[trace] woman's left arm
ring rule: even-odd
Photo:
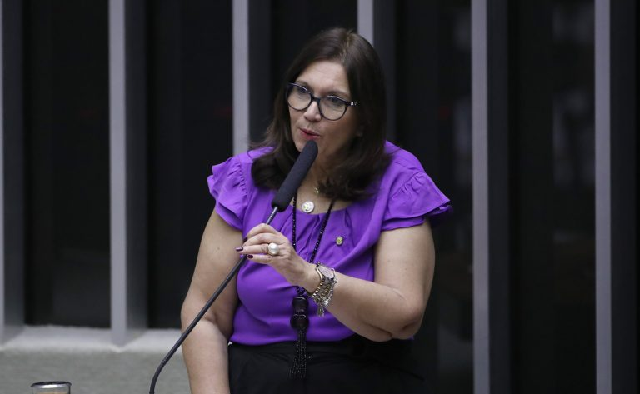
[[[375,281],[371,282],[336,273],[337,280],[332,299],[328,309],[338,320],[357,333],[375,341],[384,341],[393,338],[407,339],[414,335],[420,327],[431,289],[435,260],[434,246],[429,222],[425,221],[421,226],[400,228],[382,233],[377,244],[374,260]]]
[[[420,326],[431,288],[434,266],[434,248],[430,224],[426,220],[422,225],[382,232],[376,247],[374,259],[374,282],[347,276],[336,272],[337,283],[328,310],[343,324],[360,335],[374,341],[385,341],[395,338],[407,339],[414,335]],[[294,285],[304,287],[310,294],[318,287],[320,280],[314,265],[303,260],[293,249],[288,239],[272,227],[261,223],[247,234],[248,239],[238,253],[250,255],[250,259],[256,262],[270,265]],[[276,257],[267,254],[267,245],[270,241],[279,245],[279,252]]]

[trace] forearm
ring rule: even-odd
[[[394,338],[407,338],[412,336],[419,327],[424,309],[423,303],[416,299],[411,299],[400,292],[390,287],[337,273],[337,281],[331,302],[328,309],[341,323],[360,335],[375,341],[385,341]],[[306,288],[310,292],[317,287],[318,280],[310,280]]]
[[[380,284],[338,274],[337,276],[338,282],[334,290],[333,297],[328,309],[335,317],[346,325],[358,329],[364,326],[370,326],[385,332],[389,336],[386,340],[393,338],[408,338],[415,334],[420,325],[425,306],[419,301],[412,299],[393,288]]]
[[[229,394],[227,347],[228,340],[221,332],[216,325],[209,321],[201,321],[194,329],[182,346],[183,352],[183,356],[187,369],[192,394]]]

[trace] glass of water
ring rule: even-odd
[[[71,382],[58,381],[56,382],[36,382],[31,385],[32,389],[32,394],[70,394]]]

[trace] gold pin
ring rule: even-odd
[[[340,246],[343,244],[343,238],[342,236],[338,236],[336,239],[336,243],[339,247]]]

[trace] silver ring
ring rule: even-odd
[[[273,242],[272,242],[267,245],[268,253],[269,255],[273,256],[277,256],[279,253],[279,245]]]

